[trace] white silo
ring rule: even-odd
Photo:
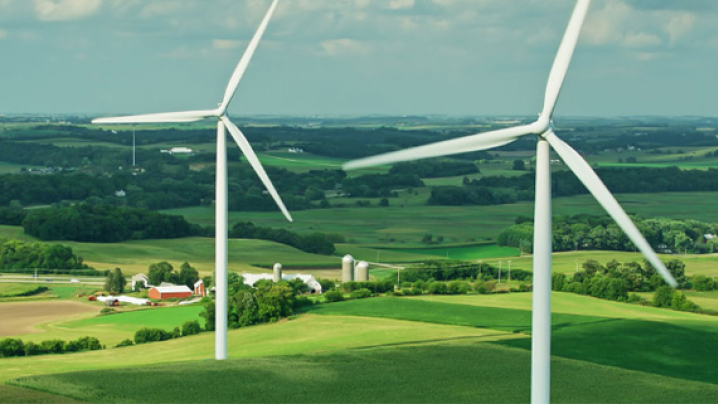
[[[279,263],[275,263],[273,267],[273,282],[276,283],[282,280],[282,265]]]
[[[356,269],[355,280],[359,282],[364,282],[369,281],[369,266],[367,262],[365,261],[361,261],[356,265]]]
[[[348,254],[343,257],[342,262],[342,284],[354,280],[354,266],[355,262],[353,257]]]

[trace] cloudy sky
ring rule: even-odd
[[[540,110],[546,78],[575,1],[571,0],[282,0],[229,111],[234,114],[333,115],[392,114],[505,115],[533,115]],[[131,113],[213,108],[221,99],[226,82],[271,0],[0,0],[0,113]],[[594,0],[556,112],[559,116],[691,115],[718,116],[718,24],[718,0]]]

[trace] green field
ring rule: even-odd
[[[503,257],[517,257],[520,255],[518,249],[511,247],[503,247],[493,244],[482,244],[484,245],[463,246],[440,248],[424,248],[402,249],[392,249],[387,251],[402,252],[432,256],[438,258],[442,258],[458,260],[478,260]]]
[[[207,391],[218,391],[208,402],[526,402],[529,395],[529,367],[530,293],[497,295],[427,296],[416,298],[378,298],[323,305],[292,320],[241,329],[229,332],[230,361],[211,361],[213,333],[159,343],[72,355],[72,363],[62,359],[71,355],[3,359],[7,370],[1,376],[14,384],[88,401],[113,403],[158,401],[185,402],[207,402]],[[718,318],[605,301],[578,295],[553,293],[552,402],[596,402],[693,403],[714,402],[718,389],[718,369],[714,365],[718,357],[711,344],[718,335]]]
[[[90,402],[257,403],[295,402],[322,403],[517,403],[529,401],[529,352],[495,345],[456,342],[433,345],[385,347],[318,354],[236,360],[222,362],[206,361],[96,372],[83,372],[24,378],[14,382],[20,385],[70,395]],[[597,403],[673,403],[680,402],[703,403],[714,402],[718,387],[711,384],[672,379],[641,372],[634,372],[557,358],[553,363],[552,401],[560,403],[590,402]]]
[[[0,298],[10,297],[14,297],[32,293],[34,291],[39,287],[44,285],[29,284],[23,283],[0,283]]]
[[[86,336],[96,336],[102,344],[111,347],[123,340],[133,338],[136,331],[143,327],[160,328],[170,332],[174,327],[180,326],[186,321],[198,321],[203,325],[205,320],[198,315],[204,308],[200,305],[144,309],[121,312],[105,315],[87,317],[82,319],[69,321],[65,320],[46,323],[37,325],[42,332],[16,336],[26,341],[39,342],[52,339],[71,340]],[[98,309],[103,305],[98,305]]]

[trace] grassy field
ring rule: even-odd
[[[63,301],[38,301],[36,302],[16,302],[0,304],[0,316],[3,326],[0,330],[0,337],[5,337],[23,335],[29,340],[47,340],[56,338],[55,334],[47,332],[49,324],[53,322],[66,321],[74,318],[96,314],[100,311],[100,307],[77,302]],[[85,333],[72,339],[83,336],[89,335]]]
[[[213,333],[153,344],[91,352],[64,355],[4,359],[3,381],[92,402],[145,402],[156,395],[177,402],[206,402],[206,390],[212,386],[238,386],[226,389],[211,402],[373,402],[469,402],[524,402],[528,399],[530,307],[531,293],[497,295],[427,296],[412,298],[375,298],[318,306],[309,313],[287,321],[235,330],[229,333],[229,357],[240,359],[219,363],[207,359],[212,357]],[[718,334],[718,318],[618,303],[571,294],[553,293],[553,402],[714,402],[718,387],[717,353],[711,347]],[[65,326],[125,327],[128,313],[75,321]],[[417,380],[432,380],[427,389],[418,388]],[[171,382],[182,373],[182,388]],[[229,380],[244,380],[239,386]]]
[[[117,403],[121,402],[228,403],[242,402],[253,403],[299,402],[320,403],[519,403],[529,401],[529,352],[498,346],[457,342],[435,345],[364,349],[312,355],[260,358],[219,362],[207,361],[97,372],[83,372],[24,378],[15,382],[21,385],[69,395],[91,402]],[[718,385],[671,379],[640,372],[633,372],[558,358],[553,363],[552,401],[560,403],[590,402],[595,403],[674,403],[681,402],[704,403],[713,402],[718,391]]]
[[[32,293],[36,291],[39,287],[44,285],[29,284],[19,283],[0,283],[0,297],[14,297]]]
[[[432,256],[437,258],[441,258],[461,260],[478,260],[502,257],[519,257],[519,250],[511,247],[502,247],[495,244],[483,244],[479,245],[454,247],[436,248],[391,249],[387,251],[404,252]]]
[[[570,296],[568,300],[573,301],[575,310],[584,310],[574,303],[593,308],[597,315],[591,315],[555,312],[552,317],[552,355],[638,371],[644,371],[671,377],[718,384],[718,369],[714,365],[718,360],[718,353],[713,348],[713,342],[718,336],[718,317],[687,313],[667,314],[660,318],[650,316],[660,309],[637,306],[631,308],[638,312],[645,311],[646,317],[615,313],[623,310],[622,303],[599,302],[598,305],[620,305],[614,310],[604,308],[603,312],[615,314],[602,314],[595,307],[597,299],[580,296]],[[384,317],[443,324],[457,324],[516,332],[526,332],[530,330],[531,310],[512,309],[417,299],[395,298],[369,299],[322,306],[313,312],[320,314]],[[498,342],[505,345],[530,350],[530,338],[519,338],[509,341]],[[561,299],[563,294],[554,292],[555,300]],[[531,296],[528,294],[516,294],[511,296]]]
[[[447,341],[466,338],[491,341],[507,338],[516,338],[513,334],[492,330],[411,322],[391,319],[304,315],[277,323],[230,330],[228,334],[228,353],[231,358],[246,358],[273,355],[293,355],[311,352],[333,352],[347,349]],[[208,360],[214,356],[214,333],[203,333],[196,336],[181,338],[163,342],[66,355],[48,355],[2,359],[3,371],[0,375],[0,382],[22,377],[85,370],[96,370],[169,363],[192,360]]]

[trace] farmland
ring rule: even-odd
[[[229,380],[245,380],[238,387],[221,389],[211,402],[284,402],[289,395],[299,402],[384,402],[389,398],[395,402],[497,402],[522,402],[527,400],[529,372],[528,332],[530,324],[530,293],[480,296],[401,298],[380,298],[326,305],[308,314],[274,324],[244,328],[229,332],[230,361],[222,362],[199,360],[212,356],[212,333],[160,343],[76,354],[70,366],[58,356],[5,359],[9,371],[2,376],[14,384],[94,402],[101,396],[107,402],[144,401],[156,393],[175,402],[206,402],[199,395],[207,385],[236,386]],[[591,402],[711,402],[718,391],[718,376],[711,364],[717,359],[709,344],[718,332],[718,322],[712,317],[608,302],[582,296],[554,292],[554,321],[553,399],[558,402],[584,401],[591,396]],[[416,380],[431,380],[443,388],[416,389]],[[175,378],[178,371],[185,375],[183,389],[163,380]],[[311,379],[312,389],[296,388]],[[316,397],[317,387],[326,392]],[[131,384],[134,389],[120,388]]]

